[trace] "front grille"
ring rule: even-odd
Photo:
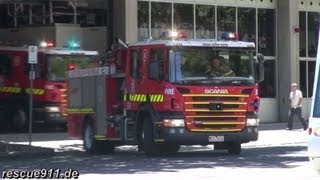
[[[187,127],[190,131],[199,132],[232,132],[241,131],[245,127],[247,106],[247,102],[249,95],[243,94],[233,94],[235,95],[227,94],[184,94],[185,112]]]

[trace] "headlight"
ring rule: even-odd
[[[257,118],[248,118],[247,120],[247,124],[246,122],[247,126],[258,126],[259,124],[259,119]]]
[[[45,108],[47,112],[60,112],[60,111],[59,107],[47,107]]]
[[[164,119],[163,121],[164,127],[183,127],[185,126],[184,119]]]

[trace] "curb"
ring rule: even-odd
[[[37,158],[52,157],[55,153],[53,148],[48,148],[33,146],[16,144],[12,144],[1,142],[0,143],[0,161],[3,160],[25,159],[28,158]]]

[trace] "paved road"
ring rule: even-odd
[[[311,168],[306,155],[306,146],[303,142],[302,144],[267,147],[245,147],[241,156],[230,156],[224,152],[213,152],[210,150],[199,147],[194,147],[186,152],[184,151],[177,154],[170,154],[162,157],[150,158],[129,148],[126,150],[119,150],[113,155],[90,156],[82,152],[75,152],[71,151],[62,153],[57,156],[51,158],[34,160],[32,159],[21,161],[20,160],[0,162],[0,170],[17,169],[24,170],[28,169],[30,170],[42,168],[62,168],[63,171],[71,168],[79,171],[81,179],[88,179],[101,178],[108,179],[112,178],[127,179],[166,179],[236,179],[252,179],[256,178],[263,179],[296,179],[305,180],[317,179],[316,175]]]
[[[263,179],[288,179],[307,180],[320,179],[313,170],[308,161],[306,144],[307,138],[307,132],[299,129],[293,131],[279,130],[264,130],[260,132],[259,141],[243,145],[243,153],[239,156],[229,156],[225,151],[213,151],[211,146],[203,146],[183,147],[181,151],[177,154],[169,154],[162,157],[152,158],[148,158],[144,154],[136,152],[136,146],[126,146],[118,148],[115,154],[109,155],[92,156],[85,154],[82,150],[81,141],[73,139],[64,140],[68,136],[64,133],[42,134],[38,134],[34,137],[37,141],[32,144],[35,145],[56,148],[57,156],[44,159],[30,159],[21,161],[13,160],[0,161],[0,170],[17,169],[28,169],[30,170],[42,168],[62,168],[63,171],[71,168],[80,172],[80,179],[116,179],[169,179],[242,179],[252,179],[256,178]],[[18,135],[0,135],[4,139],[21,143],[25,143],[25,135],[22,134]],[[44,141],[48,139],[51,141]]]

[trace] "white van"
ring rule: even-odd
[[[320,174],[320,76],[319,70],[320,62],[320,41],[319,39],[316,67],[314,82],[313,94],[311,111],[309,121],[309,127],[308,131],[309,135],[308,146],[308,153],[310,161],[312,164],[315,170]]]

